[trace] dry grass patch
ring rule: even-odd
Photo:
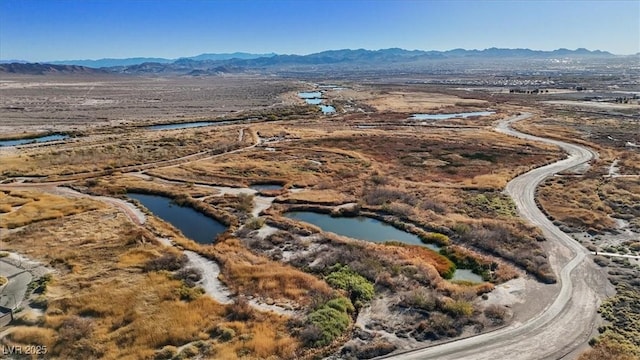
[[[21,150],[18,155],[3,156],[3,169],[1,175],[22,175],[26,176],[41,175],[65,175],[82,173],[94,171],[111,170],[122,167],[169,160],[203,151],[220,152],[247,145],[238,141],[239,128],[231,126],[228,127],[198,128],[182,130],[164,131],[130,131],[107,137],[106,139],[93,143],[84,141],[65,145],[58,145]]]
[[[254,313],[249,321],[242,323],[232,340],[220,341],[212,330],[227,322],[228,307],[217,303],[207,296],[201,296],[189,301],[180,300],[183,283],[164,272],[142,272],[141,267],[147,260],[175,250],[144,241],[139,233],[144,230],[135,227],[128,222],[125,216],[113,210],[101,210],[77,215],[61,220],[44,221],[26,227],[6,237],[2,247],[26,254],[31,258],[49,264],[57,269],[54,281],[46,288],[47,306],[44,318],[38,325],[15,329],[5,342],[20,344],[49,344],[51,358],[70,359],[103,358],[108,359],[132,359],[149,358],[166,345],[179,346],[201,340],[207,345],[197,351],[209,351],[207,356],[217,357],[215,351],[229,354],[229,358],[294,358],[299,345],[286,328],[285,319],[277,315]],[[281,282],[288,286],[304,287],[311,279],[305,278],[288,285],[288,279]],[[264,274],[274,269],[273,264],[264,264]],[[275,270],[274,276],[285,276]]]
[[[308,186],[336,178],[343,179],[358,177],[362,172],[366,172],[369,165],[361,155],[333,149],[317,148],[301,148],[283,144],[274,145],[276,150],[272,152],[261,149],[256,149],[239,153],[231,154],[222,158],[198,161],[177,167],[154,170],[149,173],[176,179],[198,182],[247,185],[256,182],[267,182],[290,183],[300,186]]]
[[[418,182],[428,181],[470,187],[494,187],[501,190],[509,179],[533,167],[550,161],[558,157],[557,151],[553,147],[531,143],[487,130],[458,130],[453,133],[449,131],[428,129],[423,132],[403,134],[376,133],[368,136],[330,137],[314,140],[303,140],[309,147],[313,146],[339,149],[358,152],[375,163],[385,176],[397,179]]]
[[[567,226],[573,231],[593,231],[597,232],[610,231],[617,228],[617,223],[609,216],[612,215],[629,220],[632,226],[640,229],[640,222],[638,218],[640,211],[637,206],[640,201],[640,181],[632,178],[580,178],[564,177],[548,179],[538,190],[538,199],[540,204],[552,218]]]
[[[301,192],[289,193],[282,196],[278,197],[278,201],[282,201],[290,203],[310,203],[333,204],[342,204],[347,202],[354,201],[354,197],[350,197],[338,191],[329,189],[322,190],[306,190]]]
[[[239,293],[265,297],[287,302],[293,302],[302,305],[307,305],[311,303],[311,296],[316,293],[325,294],[330,294],[332,290],[325,282],[311,275],[289,266],[252,253],[238,241],[233,239],[215,243],[213,251],[216,255],[216,258],[220,260],[224,278],[227,283]]]
[[[9,211],[0,216],[0,227],[5,228],[14,228],[26,225],[38,221],[61,218],[65,216],[77,214],[98,209],[104,208],[103,204],[94,200],[83,198],[69,198],[43,193],[28,191],[12,191],[0,199],[0,201],[8,201],[4,205],[21,204],[17,210]]]

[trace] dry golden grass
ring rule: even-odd
[[[300,202],[305,203],[316,203],[339,204],[355,201],[355,198],[347,196],[340,192],[329,189],[322,190],[309,190],[301,192],[288,193],[280,197],[281,200],[292,203]]]
[[[103,208],[103,204],[97,201],[85,198],[77,199],[72,199],[44,193],[38,193],[27,191],[11,191],[8,196],[1,197],[0,202],[8,201],[4,205],[21,204],[19,208],[15,210],[6,211],[3,215],[0,215],[0,228],[14,228],[26,225],[38,221],[61,218],[68,215],[71,215]]]
[[[180,346],[195,341],[203,341],[227,358],[265,358],[267,353],[277,358],[294,358],[300,344],[286,331],[285,318],[275,315],[257,313],[238,330],[235,337],[225,342],[218,341],[211,332],[216,326],[226,323],[226,306],[217,303],[205,295],[189,302],[180,300],[180,282],[161,272],[143,273],[139,266],[145,261],[168,251],[177,251],[151,242],[141,243],[140,229],[129,223],[125,215],[113,210],[103,209],[27,226],[3,239],[2,248],[19,252],[53,267],[57,270],[46,294],[48,305],[43,320],[37,325],[15,329],[6,341],[18,344],[49,344],[51,358],[68,359],[97,357],[107,359],[136,359],[147,358],[166,345]]]
[[[204,151],[221,150],[236,146],[248,146],[249,136],[240,143],[238,138],[240,126],[236,125],[225,127],[197,128],[180,130],[164,131],[153,131],[135,130],[109,137],[99,136],[94,139],[90,136],[78,142],[26,149],[19,149],[17,154],[4,155],[2,159],[3,168],[0,175],[66,175],[113,169],[121,167],[168,160]]]
[[[615,229],[617,225],[610,215],[615,214],[628,218],[633,226],[640,227],[640,222],[634,215],[634,206],[640,202],[640,180],[632,178],[586,178],[564,177],[547,180],[539,189],[539,201],[545,211],[555,219],[578,231],[594,230],[598,232]]]
[[[153,170],[148,173],[186,181],[242,185],[246,186],[254,182],[273,182],[293,184],[297,186],[309,186],[336,178],[340,179],[356,177],[361,173],[368,171],[369,163],[358,153],[326,148],[308,148],[302,149],[292,145],[276,145],[274,153],[259,148],[218,158],[198,161],[176,167]]]
[[[234,238],[220,239],[212,246],[203,246],[192,241],[176,236],[173,240],[185,247],[217,260],[221,266],[222,274],[222,280],[232,289],[239,294],[270,298],[278,302],[290,304],[300,307],[310,304],[313,293],[320,294],[329,294],[333,291],[325,282],[313,276],[295,268],[269,259],[264,256],[255,254],[245,247],[241,242]]]

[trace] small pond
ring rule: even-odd
[[[410,118],[410,120],[442,120],[456,118],[464,118],[478,116],[486,116],[491,115],[496,113],[492,111],[482,111],[480,112],[469,112],[461,113],[439,114],[413,114]]]
[[[171,199],[163,196],[135,193],[127,193],[127,196],[137,200],[155,215],[164,220],[170,223],[178,229],[187,237],[201,244],[209,244],[213,243],[217,236],[227,230],[226,226],[219,222],[190,207],[185,207],[174,204]]]
[[[457,269],[451,279],[453,281],[465,281],[473,283],[483,283],[484,281],[481,276],[472,272],[471,270],[467,269]]]
[[[278,184],[253,184],[255,185],[251,185],[250,188],[258,191],[267,190],[282,190],[283,188],[283,186]]]
[[[169,130],[180,129],[201,127],[210,126],[218,126],[227,125],[239,122],[245,120],[234,120],[230,121],[205,121],[186,123],[179,123],[163,124],[153,125],[145,127],[145,129],[157,131],[160,130]]]
[[[407,244],[424,246],[439,253],[440,246],[433,244],[426,244],[416,235],[403,231],[383,222],[379,220],[367,217],[333,217],[328,214],[319,213],[307,211],[292,211],[284,214],[285,217],[292,219],[306,222],[318,226],[324,231],[332,232],[336,234],[352,238],[379,243],[383,243],[389,241],[399,241]],[[451,280],[458,281],[467,281],[477,283],[483,283],[482,277],[467,269],[457,269],[454,274]]]
[[[424,244],[418,236],[401,230],[379,220],[367,217],[333,217],[327,214],[305,211],[295,211],[283,214],[288,218],[306,222],[318,226],[324,231],[328,231],[340,235],[356,239],[381,243],[389,241],[398,241],[409,244],[425,246],[439,252],[440,246],[433,244]]]
[[[303,99],[320,98],[322,95],[323,94],[319,91],[315,91],[313,92],[300,92],[299,91],[298,96]]]
[[[308,98],[304,101],[308,104],[313,105],[317,105],[321,104],[323,100],[320,98]]]
[[[66,139],[70,136],[59,134],[52,134],[54,135],[49,135],[33,138],[26,139],[4,140],[0,140],[0,147],[5,146],[15,146],[27,144],[47,142],[53,141],[57,141]]]
[[[322,111],[324,114],[335,113],[336,111],[334,107],[329,105],[320,105],[320,107]]]

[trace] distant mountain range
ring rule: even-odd
[[[375,50],[356,49],[331,50],[307,55],[252,54],[248,53],[203,54],[196,56],[176,59],[154,58],[141,58],[85,60],[51,61],[46,64],[21,64],[17,62],[0,64],[0,72],[36,74],[62,72],[62,73],[99,71],[104,72],[130,74],[169,73],[195,76],[248,71],[258,69],[278,68],[296,66],[349,65],[386,65],[444,60],[503,59],[531,59],[619,57],[608,52],[598,50],[592,51],[582,48],[574,50],[562,49],[547,51],[524,49],[510,49],[492,48],[481,50],[456,49],[445,51],[406,50],[398,48]]]
[[[59,60],[45,61],[44,63],[56,65],[75,65],[96,68],[137,65],[145,63],[156,63],[165,64],[172,63],[179,60],[185,59],[199,61],[211,60],[215,61],[235,59],[250,59],[262,57],[269,57],[278,55],[274,53],[262,54],[254,54],[242,52],[234,52],[236,53],[202,54],[195,56],[176,59],[149,57],[145,57],[123,58],[119,59],[113,58],[106,58],[95,60]],[[18,60],[0,60],[0,63],[28,63],[28,61]]]
[[[8,64],[0,64],[0,73],[24,74],[29,75],[61,74],[107,74],[110,72],[104,70],[75,65],[58,65],[50,64],[28,63],[10,63]]]

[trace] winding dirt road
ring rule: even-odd
[[[498,124],[496,131],[528,140],[548,143],[558,146],[568,153],[568,158],[533,170],[517,177],[508,183],[505,192],[512,197],[521,216],[541,229],[547,240],[547,249],[550,253],[550,261],[559,280],[559,289],[555,298],[547,299],[533,296],[528,301],[549,301],[542,312],[523,322],[513,324],[495,331],[443,344],[386,357],[401,359],[436,359],[440,360],[467,359],[479,360],[514,359],[528,360],[574,358],[575,351],[583,346],[591,336],[597,320],[597,309],[601,295],[607,287],[607,280],[603,273],[594,266],[592,261],[587,261],[588,251],[557,227],[540,211],[535,202],[535,189],[544,179],[554,174],[591,160],[594,155],[589,149],[559,141],[542,138],[518,132],[510,127],[512,123],[529,118],[531,114],[526,113],[503,121]]]

